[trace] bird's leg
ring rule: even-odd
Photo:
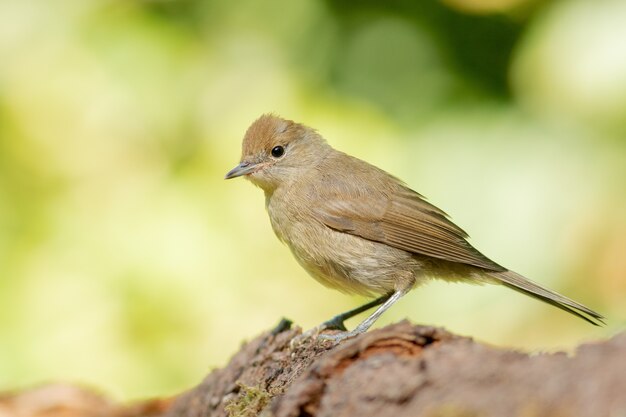
[[[319,338],[325,340],[332,340],[338,342],[348,338],[353,337],[367,331],[380,316],[406,293],[408,289],[400,289],[402,290],[397,290],[387,298],[378,309],[357,326],[354,330],[335,334],[325,334],[319,335]],[[376,301],[381,299],[377,299]]]
[[[321,324],[319,327],[323,330],[327,329],[332,330],[338,330],[347,331],[344,322],[349,319],[357,315],[374,307],[378,306],[386,301],[391,297],[393,293],[389,293],[380,297],[354,309],[348,311],[337,315]]]
[[[321,331],[326,330],[341,330],[343,334],[348,332],[345,326],[344,321],[349,319],[361,313],[386,302],[391,297],[393,293],[388,293],[361,306],[335,316],[329,320],[305,332],[298,336],[294,337],[290,343],[291,348],[293,349],[302,341],[314,337],[318,337]]]

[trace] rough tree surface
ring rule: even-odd
[[[78,405],[64,404],[64,398],[42,402],[49,407],[25,407],[22,400],[22,412],[16,412],[20,397],[34,394],[27,392],[0,397],[0,416],[72,416],[247,417],[348,417],[401,417],[405,416],[448,417],[516,416],[523,417],[615,417],[626,416],[626,332],[606,341],[582,345],[571,355],[560,353],[525,354],[477,343],[468,338],[453,335],[439,328],[416,326],[404,321],[340,343],[322,342],[310,338],[293,341],[300,333],[285,322],[244,345],[225,368],[211,372],[200,385],[174,399],[150,401],[123,407],[114,405],[89,393],[81,392],[71,394],[82,401]]]

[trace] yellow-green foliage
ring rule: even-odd
[[[332,145],[397,175],[448,213],[473,238],[472,243],[492,259],[611,317],[608,328],[592,328],[560,311],[500,287],[475,287],[434,282],[408,295],[376,323],[382,325],[407,317],[496,344],[542,350],[565,347],[612,334],[623,324],[626,259],[626,23],[626,1],[473,0],[349,2],[310,0],[155,0],[151,1],[75,0],[35,1],[0,0],[0,391],[56,380],[71,380],[98,387],[120,399],[176,394],[201,381],[209,368],[224,365],[241,344],[286,315],[307,329],[363,301],[326,289],[309,277],[274,236],[264,208],[263,193],[242,179],[224,182],[223,175],[239,161],[242,137],[249,124],[263,112],[275,112],[317,128]]]

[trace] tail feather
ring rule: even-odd
[[[510,288],[545,302],[570,313],[577,316],[590,323],[597,326],[604,325],[603,316],[587,307],[579,303],[557,293],[541,286],[526,278],[512,271],[506,271],[502,272],[495,272],[488,274],[500,283]]]

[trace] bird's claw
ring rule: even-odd
[[[351,338],[356,336],[361,333],[360,332],[352,331],[344,331],[342,332],[330,334],[319,334],[318,337],[319,340],[328,341],[332,341],[336,343],[340,342],[349,338]]]
[[[289,344],[291,350],[295,350],[300,345],[304,342],[310,339],[315,339],[324,341],[328,340],[338,342],[350,337],[354,336],[358,333],[348,331],[343,322],[344,321],[336,317],[301,334],[292,338]],[[339,330],[339,332],[330,334],[322,334],[322,332],[326,330]]]
[[[293,337],[289,343],[290,350],[294,350],[300,345],[304,342],[312,338],[317,338],[321,330],[319,325],[297,336]]]
[[[356,330],[348,331],[343,331],[332,333],[321,333],[321,331],[326,330],[318,326],[293,338],[290,342],[290,349],[293,351],[300,345],[304,342],[310,339],[314,339],[322,342],[329,341],[336,343],[338,343],[350,338],[354,337],[362,333],[362,332]]]

